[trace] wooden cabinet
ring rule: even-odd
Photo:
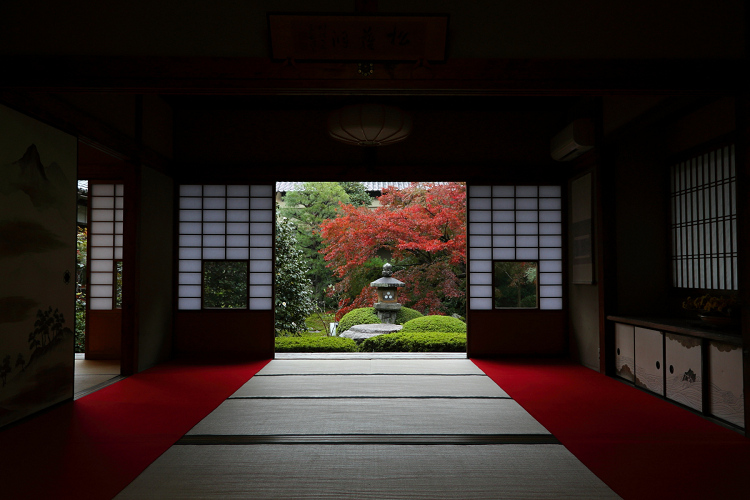
[[[634,326],[617,323],[615,326],[615,343],[616,353],[615,357],[616,365],[616,374],[620,377],[634,383],[635,375],[634,350]]]
[[[663,339],[662,332],[639,327],[634,327],[635,351],[635,384],[658,394],[664,395],[664,373],[663,368],[664,360]]]
[[[615,375],[640,387],[706,415],[717,418],[741,428],[745,428],[742,344],[741,338],[737,335],[709,329],[701,329],[673,320],[662,323],[635,318],[611,316],[610,320],[615,321]]]
[[[664,333],[665,341],[666,397],[672,400],[699,411],[703,411],[702,396],[702,389],[703,375],[701,339],[670,333]]]

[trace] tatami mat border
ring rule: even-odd
[[[351,434],[347,435],[315,435],[305,434],[301,435],[186,435],[174,444],[179,445],[245,445],[268,444],[304,445],[315,444],[366,445],[386,444],[391,445],[487,445],[520,444],[530,445],[537,444],[561,444],[554,436],[547,434],[491,434],[473,435],[469,434],[437,435],[420,434],[416,435]]]

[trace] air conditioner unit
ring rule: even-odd
[[[592,120],[585,118],[581,118],[573,121],[551,140],[551,155],[554,160],[561,161],[568,161],[573,160],[594,147],[594,129]]]

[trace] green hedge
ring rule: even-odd
[[[358,349],[363,352],[466,352],[466,334],[462,333],[428,332],[422,333],[418,332],[406,333],[400,332],[381,335],[364,340]]]
[[[275,348],[276,352],[357,352],[357,346],[354,340],[346,338],[332,337],[277,337],[275,340]]]
[[[411,320],[405,323],[401,332],[439,332],[462,333],[466,333],[466,324],[459,319],[448,316],[443,316],[434,315],[430,316],[425,316]]]
[[[376,324],[380,322],[375,311],[374,307],[368,307],[355,309],[344,315],[340,321],[337,330],[337,334],[341,334],[353,326],[361,324]],[[396,318],[396,324],[402,325],[413,319],[423,317],[420,312],[410,308],[402,307],[398,312]]]

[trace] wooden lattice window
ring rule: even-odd
[[[727,145],[678,163],[671,167],[671,227],[672,249],[672,281],[674,287],[723,290],[737,290],[737,242],[736,177],[734,145]]]

